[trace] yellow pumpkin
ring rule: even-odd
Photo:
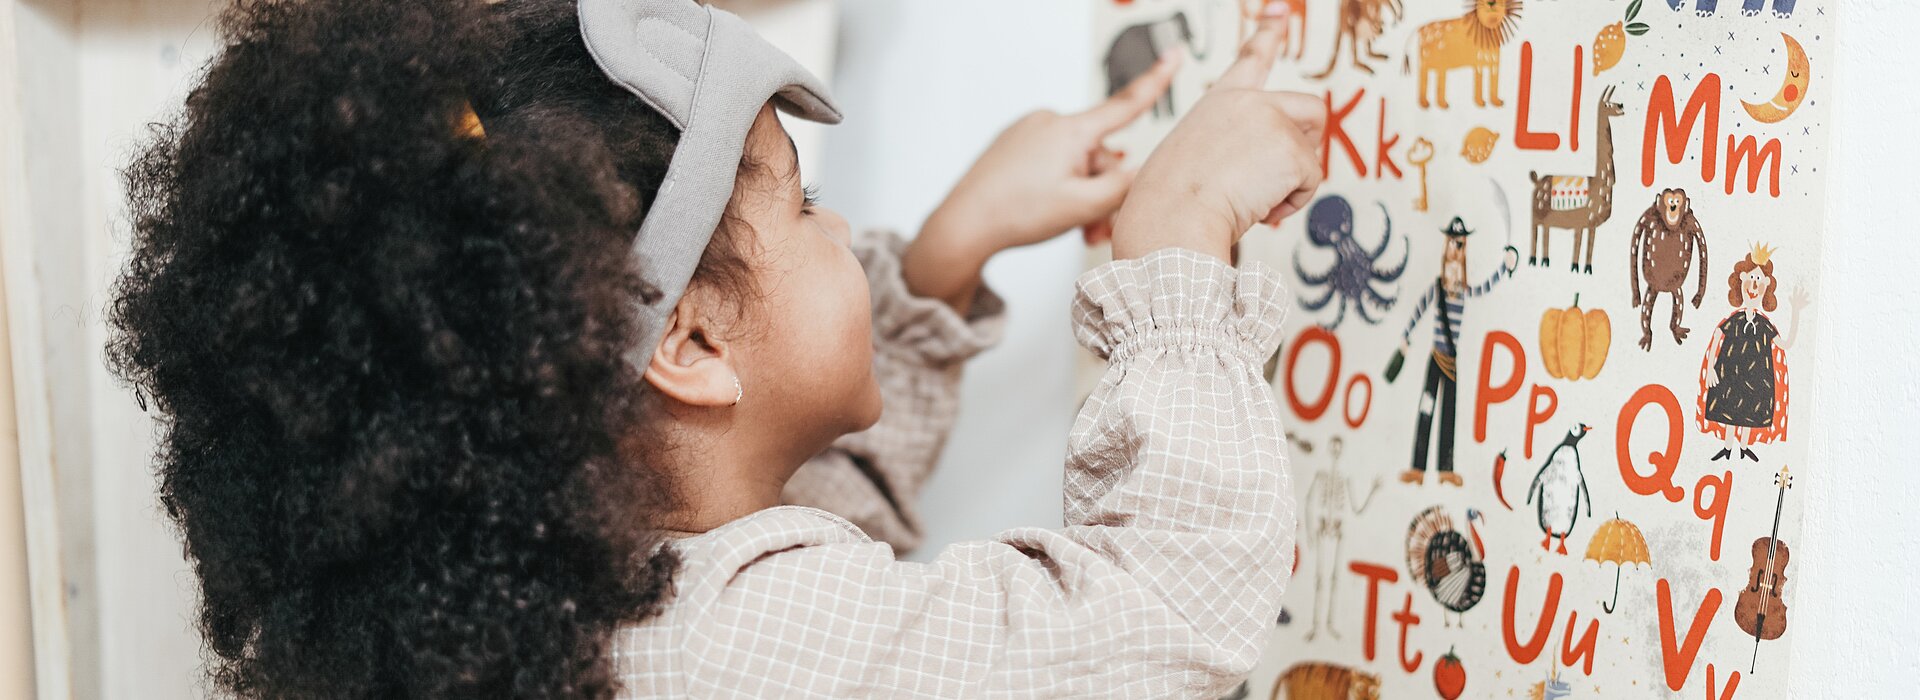
[[[1550,376],[1570,380],[1592,379],[1598,376],[1606,361],[1611,339],[1611,322],[1606,312],[1598,309],[1584,310],[1578,307],[1578,294],[1572,306],[1565,309],[1547,309],[1541,318],[1539,343],[1542,361]]]

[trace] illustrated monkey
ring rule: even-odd
[[[1672,296],[1673,307],[1670,327],[1675,343],[1683,343],[1690,330],[1681,325],[1683,313],[1682,290],[1697,246],[1699,265],[1692,305],[1698,309],[1704,298],[1709,263],[1707,242],[1684,189],[1665,189],[1658,194],[1654,202],[1639,219],[1632,236],[1630,263],[1633,305],[1642,309],[1641,320],[1643,335],[1638,346],[1650,352],[1652,341],[1651,320],[1657,298],[1662,292]]]

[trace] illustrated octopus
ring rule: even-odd
[[[1368,324],[1377,324],[1381,320],[1369,312],[1369,305],[1380,311],[1390,310],[1397,299],[1398,287],[1395,283],[1405,271],[1410,250],[1404,245],[1401,259],[1388,270],[1377,265],[1393,239],[1392,224],[1385,205],[1380,204],[1386,231],[1378,244],[1371,250],[1364,249],[1354,238],[1354,211],[1343,197],[1332,195],[1318,200],[1309,210],[1307,220],[1307,242],[1315,247],[1331,250],[1337,258],[1331,268],[1319,273],[1309,273],[1302,264],[1297,249],[1294,261],[1295,272],[1305,287],[1316,291],[1325,290],[1318,298],[1301,298],[1300,306],[1310,312],[1317,312],[1338,300],[1337,312],[1331,323],[1322,325],[1329,330],[1337,329],[1351,306]]]

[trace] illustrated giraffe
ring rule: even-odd
[[[1533,184],[1531,241],[1529,265],[1549,266],[1550,233],[1553,228],[1568,228],[1573,234],[1573,271],[1591,274],[1593,270],[1591,262],[1597,228],[1611,217],[1616,176],[1611,118],[1625,114],[1623,106],[1613,101],[1614,87],[1607,87],[1596,104],[1596,173],[1591,176],[1542,176],[1530,171]],[[1584,270],[1580,258],[1580,244],[1584,233],[1586,244]]]

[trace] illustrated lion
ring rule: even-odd
[[[1443,110],[1449,107],[1446,97],[1446,74],[1453,69],[1466,68],[1472,72],[1475,84],[1474,97],[1476,105],[1484,107],[1490,101],[1495,106],[1505,105],[1498,94],[1501,49],[1514,30],[1522,11],[1522,0],[1469,0],[1465,14],[1459,17],[1422,25],[1417,32],[1419,69],[1419,103],[1422,108],[1430,107],[1428,85],[1430,76],[1436,81],[1434,99]]]

